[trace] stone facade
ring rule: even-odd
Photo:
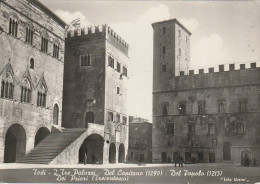
[[[34,147],[35,141],[37,142],[49,133],[52,126],[61,127],[62,98],[63,84],[64,51],[65,37],[64,30],[66,24],[38,1],[20,0],[15,1],[11,0],[0,1],[0,75],[1,87],[0,110],[0,162],[14,162]],[[42,37],[49,41],[45,46],[46,52],[42,52]],[[53,56],[53,44],[60,48],[56,50],[56,57]],[[59,108],[55,110],[55,116],[53,113],[55,104]]]
[[[132,163],[151,163],[152,161],[152,124],[147,121],[147,120],[140,118],[134,118],[133,121],[130,121],[129,126],[129,144],[128,157],[128,161]]]
[[[128,44],[119,37],[110,27],[104,25],[100,29],[97,25],[93,31],[91,28],[73,31],[68,33],[68,37],[66,38],[65,57],[64,82],[63,121],[62,126],[68,128],[87,128],[92,124],[98,124],[104,127],[104,131],[102,137],[105,142],[103,148],[103,158],[97,160],[102,160],[103,163],[111,163],[124,162],[126,157],[128,146],[128,119],[126,106],[127,90],[127,66],[129,61],[128,54]],[[93,157],[95,161],[100,155],[87,151],[88,158]]]
[[[164,75],[159,66],[164,60],[158,57],[159,44],[157,36],[162,37],[167,40],[174,35],[162,35],[159,30],[164,28],[165,24],[170,26],[176,22],[176,20],[165,22],[153,24],[155,37],[154,46],[154,67],[153,110],[153,162],[166,162],[174,160],[178,154],[181,154],[187,163],[196,162],[218,162],[229,161],[246,165],[260,165],[260,126],[259,122],[260,118],[260,69],[255,62],[246,67],[243,63],[238,67],[231,63],[228,68],[221,64],[218,69],[210,68],[206,74],[203,69],[199,70],[198,74],[194,74],[194,70],[186,71],[186,61],[184,61],[184,68],[174,74],[171,70],[167,70]],[[176,48],[179,44],[177,40],[175,47],[170,47],[169,50],[175,50],[170,54],[177,55]],[[177,65],[183,65],[175,62],[172,57],[169,68],[172,68]],[[187,34],[190,33],[186,30]]]

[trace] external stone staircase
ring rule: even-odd
[[[37,145],[27,154],[16,162],[20,163],[43,164],[48,164],[54,159],[64,150],[79,137],[86,131],[86,129],[78,128],[74,128],[70,129],[63,129],[62,132],[54,132],[50,134]]]

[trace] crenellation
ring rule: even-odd
[[[185,71],[180,71],[180,76],[189,75],[196,75],[209,74],[215,73],[226,72],[242,70],[253,69],[260,68],[260,66],[257,66],[257,63],[255,62],[248,64],[230,64],[226,65],[222,64],[223,65],[218,65],[217,70],[216,69],[215,71],[216,67],[209,67],[207,71],[206,68],[192,69],[190,69],[188,73],[183,72]]]
[[[71,39],[75,40],[76,39],[80,36],[80,38],[81,40],[83,36],[87,37],[84,39],[89,40],[93,40],[103,38],[107,39],[109,41],[124,53],[127,55],[128,55],[128,53],[129,45],[111,28],[105,24],[101,26],[94,26],[87,27],[87,31],[85,31],[86,29],[84,28],[72,30],[68,31],[67,35],[67,39]]]

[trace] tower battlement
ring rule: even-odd
[[[200,75],[212,73],[216,73],[225,72],[241,70],[252,69],[259,68],[260,66],[259,66],[260,64],[255,62],[251,63],[246,63],[240,64],[242,63],[223,64],[220,65],[207,68],[192,69],[192,70],[190,69],[188,73],[183,72],[185,71],[180,71],[179,76],[184,76],[189,75],[193,76],[194,75]]]
[[[105,39],[115,46],[117,48],[123,52],[124,54],[128,55],[129,45],[126,41],[121,38],[112,28],[107,25],[98,26],[100,25],[96,26],[92,26],[85,28],[77,29],[69,31],[68,31],[66,39],[66,41],[75,41],[79,39],[85,41],[94,41],[100,39]]]

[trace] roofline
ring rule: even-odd
[[[38,0],[28,0],[28,1],[39,8],[47,14],[49,15],[58,23],[59,23],[64,29],[66,25],[67,27],[67,24],[59,17],[48,8]]]
[[[152,25],[153,27],[160,24],[164,24],[171,23],[172,22],[177,24],[181,27],[190,35],[192,35],[190,31],[185,27],[175,18],[176,19],[172,19],[164,21],[152,23]]]

